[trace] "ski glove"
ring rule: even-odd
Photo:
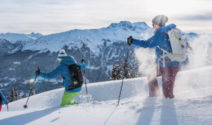
[[[35,73],[36,75],[36,77],[40,75],[40,68],[38,67]]]
[[[133,37],[131,36],[129,36],[127,40],[128,45],[130,46],[133,42]]]

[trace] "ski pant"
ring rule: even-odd
[[[163,94],[165,98],[174,98],[174,94],[173,93],[175,78],[177,74],[180,69],[180,67],[178,66],[174,66],[172,67],[168,67],[160,68],[157,70],[157,74],[153,79],[149,80],[148,86],[149,88],[149,96],[152,97],[157,96],[159,91],[159,88],[158,83],[156,78],[158,77],[156,76],[162,76],[162,86]]]
[[[1,104],[0,107],[0,111],[1,113],[2,106]]]
[[[79,92],[64,92],[62,99],[62,101],[60,105],[60,106],[71,105],[78,104],[78,102],[74,100],[75,97],[81,93]]]

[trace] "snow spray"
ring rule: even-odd
[[[177,99],[178,98],[194,98],[198,97],[207,96],[208,94],[212,94],[212,92],[210,92],[211,88],[211,80],[210,76],[212,76],[212,66],[211,68],[209,68],[212,63],[212,36],[210,35],[205,34],[201,34],[197,37],[193,38],[188,41],[192,49],[189,53],[189,63],[181,68],[181,70],[177,75],[175,83],[174,93]],[[142,75],[143,76],[152,76],[148,74],[156,74],[155,50],[156,49],[147,49],[138,47],[135,51],[135,56],[139,63],[139,71]],[[158,78],[159,85],[161,86],[161,80],[162,79]],[[153,34],[149,34],[150,37]],[[204,68],[204,67],[208,67],[208,68]],[[147,36],[149,35],[144,35]]]

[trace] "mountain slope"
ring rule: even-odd
[[[91,50],[94,51],[98,50],[97,46],[102,44],[105,40],[107,41],[114,42],[126,40],[129,35],[133,35],[135,37],[140,37],[141,34],[148,31],[151,31],[150,27],[145,23],[144,22],[140,22],[132,23],[128,21],[122,21],[119,23],[113,23],[107,27],[98,29],[81,30],[77,30],[77,29],[64,32],[47,35],[42,35],[38,33],[24,34],[10,33],[0,34],[0,39],[5,39],[13,43],[17,42],[18,41],[22,41],[24,45],[23,50],[41,50],[46,49],[51,51],[52,52],[56,52],[58,51],[66,45],[71,47],[75,46],[80,47],[82,44],[82,42],[88,45]]]
[[[89,82],[94,82],[105,81],[109,80],[112,71],[113,65],[119,64],[122,65],[129,49],[129,55],[130,55],[128,60],[130,65],[135,73],[137,73],[139,65],[134,53],[135,47],[133,46],[128,46],[126,42],[127,37],[131,35],[135,38],[142,39],[146,39],[152,35],[153,35],[152,29],[147,24],[143,22],[139,22],[133,23],[126,21],[122,21],[118,23],[113,23],[107,27],[104,27],[99,29],[77,30],[77,29],[55,34],[43,35],[34,33],[28,34],[20,34],[12,33],[0,34],[0,58],[1,62],[0,69],[1,69],[0,76],[0,89],[8,95],[10,94],[11,88],[15,88],[19,90],[21,98],[24,94],[22,93],[28,93],[26,84],[28,80],[34,77],[34,73],[37,67],[40,66],[42,72],[50,72],[58,65],[56,61],[57,57],[57,52],[62,48],[66,50],[68,54],[73,56],[79,63],[83,57],[86,61],[86,67],[87,65],[86,75]],[[61,87],[62,86],[61,79],[49,81],[45,80],[40,80],[36,89],[37,93]],[[141,57],[145,57],[145,53],[140,53]],[[188,34],[189,38],[190,36],[194,37],[195,34]],[[39,87],[45,84],[45,88]]]
[[[107,27],[98,29],[82,30],[72,30],[65,32],[47,35],[41,35],[33,33],[31,34],[16,34],[14,33],[0,34],[0,39],[7,41],[6,43],[0,41],[1,54],[0,55],[0,60],[2,60],[0,67],[1,70],[0,75],[0,86],[3,91],[8,94],[13,86],[14,87],[21,91],[19,93],[27,93],[25,83],[32,77],[37,66],[41,66],[41,71],[48,72],[55,68],[58,65],[56,61],[58,51],[63,48],[67,51],[68,54],[74,56],[79,63],[82,58],[86,59],[87,69],[87,79],[91,82],[96,82],[100,81],[109,80],[113,65],[118,63],[121,64],[126,54],[126,49],[128,48],[126,43],[126,39],[129,35],[133,35],[139,38],[141,34],[149,32],[153,30],[144,22],[133,23],[125,21],[121,21],[120,23],[114,23]],[[57,88],[63,86],[60,82],[61,80],[56,81],[40,81],[40,84],[45,84],[47,89],[48,90]],[[130,52],[132,56],[129,58],[131,64],[135,66],[135,59],[133,55],[133,47]],[[35,92],[43,92],[45,89],[38,87]]]
[[[145,78],[130,79],[124,81],[124,85],[121,103],[119,107],[115,109],[121,81],[113,81],[88,85],[88,90],[94,100],[87,104],[86,98],[83,96],[85,92],[83,91],[80,97],[76,99],[82,103],[80,105],[72,106],[67,106],[62,108],[58,108],[62,94],[63,89],[59,89],[39,94],[31,97],[29,103],[28,109],[24,110],[22,107],[26,99],[23,99],[9,104],[10,108],[10,112],[6,112],[5,106],[1,114],[0,119],[0,125],[18,124],[17,125],[27,124],[31,125],[42,124],[75,124],[84,125],[88,124],[97,125],[142,125],[140,124],[150,125],[210,125],[212,121],[212,114],[211,110],[212,106],[212,95],[210,82],[212,73],[212,67],[204,67],[206,68],[196,69],[182,72],[181,71],[177,77],[175,91],[176,99],[165,99],[160,97],[156,98],[147,98],[147,86]]]
[[[109,26],[105,28],[86,30],[72,30],[65,32],[47,35],[40,38],[36,41],[33,46],[29,45],[24,48],[26,50],[36,50],[47,49],[53,52],[57,52],[58,51],[65,45],[72,47],[75,46],[80,47],[84,42],[94,53],[99,52],[98,46],[102,45],[103,42],[108,41],[109,43],[110,44],[114,42],[121,41],[125,41],[129,35],[132,35],[136,37],[140,37],[140,35],[148,30],[150,30],[150,28],[146,23],[140,22],[136,23],[132,23],[127,21],[122,21],[119,23],[114,23]]]
[[[5,39],[13,43],[17,42],[18,41],[30,41],[35,40],[43,36],[44,35],[37,33],[33,33],[33,32],[30,34],[25,34],[11,33],[1,33],[0,35],[0,39]]]

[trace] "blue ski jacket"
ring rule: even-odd
[[[64,56],[66,57],[61,57],[62,60],[60,64],[52,71],[48,73],[43,73],[42,71],[39,75],[39,76],[44,78],[47,79],[51,79],[55,78],[59,76],[61,76],[65,79],[62,79],[65,81],[63,81],[66,93],[67,92],[77,92],[81,91],[82,87],[77,88],[72,90],[68,90],[68,88],[72,83],[73,85],[72,79],[70,75],[68,66],[73,64],[77,64],[77,63],[73,57],[71,56]],[[81,66],[81,68],[86,66],[82,64],[79,65]]]
[[[8,101],[5,97],[1,91],[0,92],[0,97],[2,101],[0,101],[0,105],[2,106],[4,104],[8,104]]]
[[[161,48],[169,52],[171,52],[172,51],[167,32],[177,27],[176,26],[175,24],[169,24],[171,25],[164,26],[159,28],[157,32],[156,32],[154,36],[153,36],[147,40],[141,40],[133,39],[133,40],[132,44],[146,48],[154,48],[155,50],[156,55],[156,59],[157,65],[158,63],[160,67],[163,67],[163,63],[161,59],[162,54],[163,56],[163,51],[159,48]],[[165,67],[174,66],[180,66],[181,64],[182,63],[174,61],[166,60],[165,61]]]

